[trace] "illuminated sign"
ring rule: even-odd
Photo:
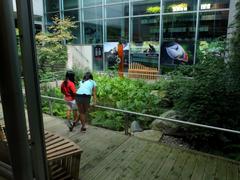
[[[201,4],[201,10],[206,10],[211,9],[211,4]]]
[[[186,11],[188,10],[188,4],[186,3],[183,3],[179,4],[171,5],[172,10],[173,12]]]

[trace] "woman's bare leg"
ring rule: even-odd
[[[71,116],[71,110],[68,109],[66,112],[66,116],[67,120],[70,120]]]

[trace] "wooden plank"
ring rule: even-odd
[[[162,167],[170,153],[172,149],[163,145],[159,145],[159,146],[156,150],[157,157],[156,157],[154,161],[153,160],[149,168],[145,173],[145,174],[142,175],[142,179],[152,179],[150,178],[154,177],[154,173],[156,174]]]
[[[148,148],[147,150],[140,153],[138,159],[136,159],[132,162],[130,162],[130,166],[129,164],[130,170],[127,171],[125,177],[120,179],[148,179],[148,176],[146,176],[147,172],[148,172],[153,169],[152,165],[155,160],[160,156],[159,151],[159,145],[151,142],[149,142]],[[157,168],[159,164],[160,163],[158,163]],[[121,177],[120,175],[119,178]],[[150,168],[151,166],[151,170]]]
[[[167,179],[170,180],[178,180],[181,175],[184,165],[186,162],[189,156],[188,156],[189,154],[183,151],[184,152],[179,153],[179,155],[178,155],[176,160],[175,163],[170,171],[167,176]]]
[[[207,157],[203,156],[197,155],[196,159],[197,159],[195,167],[193,171],[193,173],[191,179],[194,180],[202,180],[203,178],[204,173],[206,164],[208,160]]]
[[[95,165],[91,168],[85,173],[84,174],[84,169],[80,169],[82,170],[82,175],[79,176],[83,179],[94,179],[94,177],[97,177],[101,172],[106,170],[110,168],[111,166],[110,164],[114,162],[116,159],[121,158],[123,159],[127,156],[126,149],[129,151],[135,148],[136,146],[136,141],[132,140],[132,138],[130,138],[128,139],[116,149],[108,155],[105,159],[98,163],[98,166],[95,166]]]
[[[62,140],[64,141],[57,142],[49,146],[46,146],[46,151],[48,151],[54,148],[67,144],[69,144],[69,141],[65,140]]]
[[[166,160],[163,165],[159,171],[153,174],[154,179],[166,179],[166,178],[168,174],[171,170],[173,166],[174,165],[178,155],[180,154],[178,153],[182,153],[182,151],[178,149],[172,149],[172,150],[169,154]]]
[[[237,180],[238,178],[238,166],[237,165],[230,162],[228,162],[227,165],[227,180]]]
[[[147,142],[140,143],[140,141],[139,140],[134,138],[134,143],[135,145],[130,148],[132,149],[126,148],[124,151],[124,156],[121,156],[121,152],[120,154],[116,154],[116,158],[114,162],[113,160],[112,163],[108,165],[108,171],[104,171],[96,177],[97,179],[108,180],[113,179],[117,179],[119,176],[122,179],[126,178],[126,175],[129,174],[129,170],[131,172],[133,169],[130,164],[133,162],[136,162],[141,163],[141,158],[145,155],[144,153],[149,147],[149,143]]]
[[[136,178],[136,176],[143,168],[143,166],[146,167],[146,163],[147,155],[148,157],[151,150],[154,145],[154,144],[147,142],[139,142],[138,139],[136,139],[138,144],[137,146],[141,145],[140,146],[140,147],[136,149],[135,148],[133,152],[128,153],[128,157],[126,158],[122,161],[116,167],[114,163],[114,165],[116,168],[107,176],[106,180],[117,179],[121,178],[122,180],[127,179],[133,179],[133,177]]]
[[[217,180],[226,180],[227,178],[227,170],[225,162],[223,160],[217,159],[216,173],[215,178]]]
[[[191,179],[192,174],[194,169],[195,169],[196,161],[196,155],[192,153],[189,153],[189,157],[184,167],[181,175],[181,179],[182,179],[186,180]]]
[[[215,179],[214,178],[216,174],[217,159],[212,157],[208,157],[207,164],[206,162],[204,174],[203,177],[203,179],[207,180],[211,179]]]

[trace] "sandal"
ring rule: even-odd
[[[81,131],[86,132],[86,128],[84,126],[83,128],[82,126]]]

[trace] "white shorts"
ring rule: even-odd
[[[70,101],[66,101],[65,99],[67,109],[70,110],[77,110],[77,108],[76,101],[74,100]]]

